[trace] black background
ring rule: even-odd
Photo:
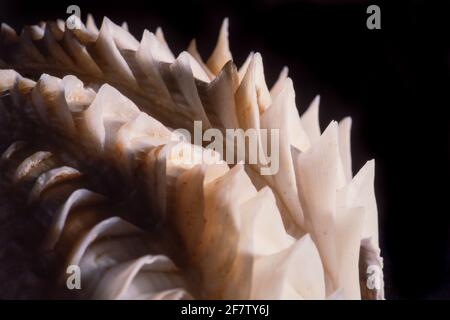
[[[213,49],[221,22],[224,17],[230,17],[230,43],[235,61],[239,66],[251,51],[262,52],[268,84],[274,82],[283,66],[287,65],[296,90],[297,106],[302,113],[317,93],[321,95],[320,117],[323,131],[331,119],[339,120],[346,116],[353,117],[352,144],[354,174],[369,159],[376,158],[376,190],[380,220],[380,239],[385,266],[386,297],[393,299],[416,298],[423,299],[450,298],[449,181],[449,125],[448,110],[449,74],[450,10],[442,7],[445,2],[416,1],[394,2],[346,0],[342,1],[322,0],[297,1],[293,0],[230,1],[226,2],[200,0],[196,1],[70,1],[0,1],[0,21],[8,23],[18,31],[24,25],[48,19],[67,18],[66,9],[69,4],[79,4],[84,19],[89,12],[93,14],[99,26],[104,15],[118,23],[127,21],[131,31],[139,40],[145,27],[153,32],[160,25],[173,52],[178,53],[185,49],[192,38],[196,37],[200,52],[205,60]],[[369,4],[378,4],[381,8],[381,30],[367,30],[366,25],[366,9]]]

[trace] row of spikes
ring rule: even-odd
[[[283,81],[287,78],[287,68],[283,69],[278,80],[269,92],[265,82],[261,55],[251,53],[239,71],[233,63],[228,40],[228,19],[224,20],[216,46],[206,65],[202,60],[193,41],[187,51],[182,52],[176,59],[168,46],[160,29],[154,34],[145,30],[139,43],[127,30],[115,24],[105,17],[99,31],[90,17],[86,27],[80,22],[80,29],[67,29],[62,22],[49,22],[24,28],[19,37],[7,24],[2,24],[0,39],[1,53],[0,66],[4,68],[12,68],[38,77],[43,72],[59,76],[74,74],[87,83],[91,82],[97,84],[110,83],[131,99],[144,111],[150,114],[170,127],[179,128],[191,128],[193,120],[201,120],[206,128],[212,126],[220,128],[237,128],[240,124],[234,113],[234,94],[246,75],[250,73],[254,74],[247,80],[255,80],[261,111],[271,105],[271,98],[277,94]],[[255,67],[248,70],[252,60]]]
[[[6,23],[1,26],[0,45],[2,49],[0,56],[0,67],[11,68],[37,77],[44,72],[58,76],[73,74],[85,81],[98,84],[109,83],[116,87],[124,94],[130,97],[140,108],[161,120],[170,127],[191,127],[193,120],[202,120],[206,128],[211,125],[196,89],[196,81],[208,83],[204,98],[209,100],[218,98],[209,98],[209,95],[224,88],[228,90],[227,86],[236,86],[237,80],[245,70],[248,60],[239,73],[228,70],[223,72],[233,74],[220,76],[228,79],[216,80],[217,84],[210,83],[213,78],[206,66],[194,57],[199,57],[194,46],[190,46],[191,53],[184,51],[176,60],[169,48],[160,29],[154,34],[145,30],[140,43],[127,30],[115,24],[105,17],[99,31],[91,18],[86,27],[80,22],[80,28],[72,30],[67,28],[60,22],[48,22],[23,28],[20,37]],[[221,69],[231,57],[228,50],[227,21],[225,19],[216,49],[209,61],[214,65],[221,65]],[[211,101],[212,105],[218,101]],[[230,65],[227,69],[235,67]]]

